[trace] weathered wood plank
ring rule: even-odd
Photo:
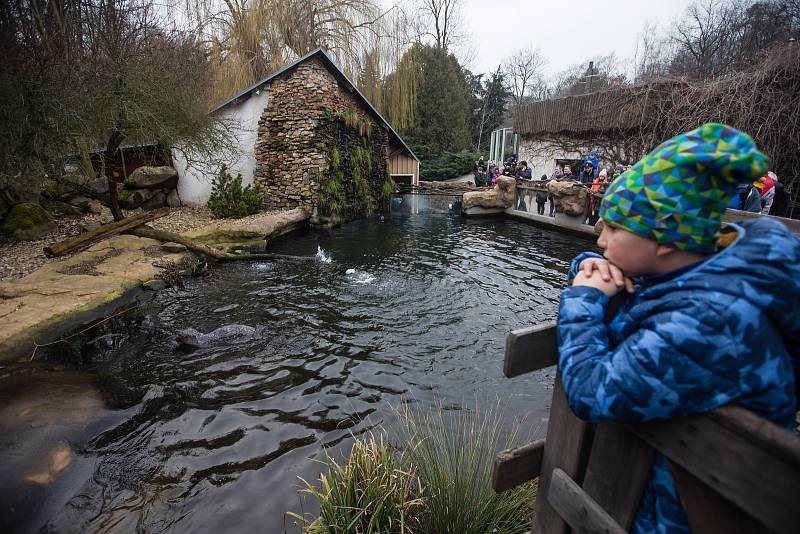
[[[512,331],[507,337],[504,364],[504,375],[510,378],[557,364],[558,358],[556,322],[547,322],[537,325]]]
[[[706,414],[686,418],[629,427],[640,437],[684,469],[757,520],[776,532],[789,532],[797,529],[797,499],[800,494],[800,440],[790,433],[763,419],[740,408],[729,407],[714,415]]]
[[[686,513],[691,530],[695,534],[743,534],[768,533],[768,529],[729,501],[721,496],[687,471],[676,464],[670,461],[670,467],[682,505]]]
[[[568,405],[559,373],[557,373],[553,394],[546,437],[546,443],[539,480],[538,497],[535,504],[532,533],[567,534],[567,525],[547,500],[549,486],[554,469],[559,468],[575,481],[582,481],[592,441],[592,430],[590,425],[575,416]]]
[[[554,469],[547,497],[550,504],[569,525],[576,532],[582,534],[622,534],[626,532],[616,521],[573,480],[562,469]]]
[[[103,225],[95,229],[73,238],[44,247],[43,250],[47,257],[56,257],[88,247],[96,242],[112,237],[143,224],[164,216],[169,213],[169,208],[163,208],[131,216],[122,220]]]
[[[800,466],[800,442],[795,435],[750,411],[739,406],[729,404],[711,412],[705,415],[722,426],[731,430],[753,444],[762,447],[771,454],[779,457],[794,466]]]
[[[722,218],[723,222],[730,222],[734,223],[740,221],[760,218],[761,217],[765,217],[779,221],[788,227],[790,231],[796,234],[800,232],[800,220],[786,218],[766,215],[731,209],[727,209],[724,213]]]
[[[624,427],[610,424],[599,424],[596,429],[585,475],[582,486],[584,491],[589,495],[625,530],[629,530],[639,506],[648,477],[655,450]]]
[[[492,481],[492,486],[495,492],[501,492],[511,489],[537,477],[540,473],[545,444],[545,439],[540,439],[518,448],[504,450],[498,454],[494,461]]]

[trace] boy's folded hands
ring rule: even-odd
[[[611,297],[624,290],[631,294],[634,293],[634,283],[632,279],[628,277],[616,266],[604,259],[598,258],[590,258],[580,262],[579,271],[575,276],[572,283],[573,286],[585,286],[594,287],[604,292],[607,296]]]

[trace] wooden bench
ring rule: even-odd
[[[643,493],[654,454],[657,450],[667,458],[692,531],[698,533],[800,532],[800,437],[738,406],[726,406],[706,414],[639,425],[590,424],[577,418],[568,406],[560,376],[557,372],[546,437],[519,448],[501,452],[495,460],[492,484],[495,491],[502,492],[539,476],[538,494],[534,508],[531,533],[562,534],[570,530],[583,533],[622,533],[630,529]],[[509,378],[558,364],[558,355],[555,322],[510,332],[506,344],[504,373]]]

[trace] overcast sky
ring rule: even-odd
[[[646,21],[654,21],[664,28],[678,15],[682,13],[691,0],[462,0],[464,21],[471,38],[474,59],[467,66],[475,73],[485,73],[495,70],[502,59],[518,49],[528,45],[541,46],[542,52],[549,61],[546,72],[552,74],[597,55],[613,52],[621,59],[632,58],[637,37]],[[393,5],[390,1],[383,0],[384,4]]]

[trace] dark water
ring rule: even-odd
[[[315,479],[325,453],[340,454],[349,448],[350,437],[382,424],[392,427],[392,408],[403,401],[432,406],[436,400],[449,408],[500,404],[506,417],[525,416],[528,433],[544,433],[552,379],[547,371],[508,381],[501,373],[505,335],[512,329],[553,318],[569,260],[591,242],[503,219],[467,220],[442,214],[358,221],[324,234],[293,236],[271,246],[277,252],[314,256],[320,246],[331,262],[230,264],[214,267],[208,276],[190,280],[185,288],[165,291],[127,322],[123,332],[113,332],[93,341],[108,348],[87,363],[96,373],[113,417],[102,432],[72,443],[81,470],[66,469],[62,476],[77,485],[58,507],[15,509],[18,526],[60,532],[284,532],[284,511],[314,511],[311,502],[300,503],[297,478]],[[208,331],[229,322],[265,327],[259,339],[183,352],[170,348],[168,337],[186,326]]]

